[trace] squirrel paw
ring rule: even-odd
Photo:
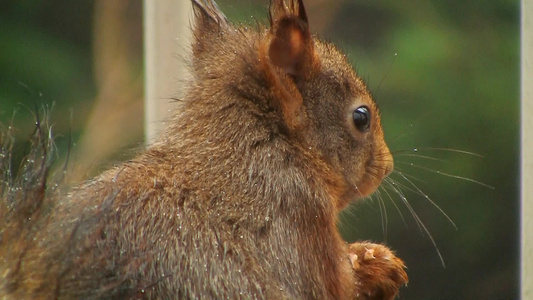
[[[356,295],[355,299],[394,299],[402,285],[407,285],[408,277],[404,269],[406,268],[402,260],[395,256],[390,249],[383,245],[365,242],[349,244],[348,250],[348,254],[354,270],[356,281]]]

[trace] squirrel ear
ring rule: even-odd
[[[208,35],[222,31],[228,28],[229,24],[227,18],[221,11],[216,3],[212,0],[191,0],[193,8],[193,12],[195,17],[195,21],[193,33],[195,40],[193,44],[193,51],[195,55],[202,52],[207,41],[204,41],[207,35]]]
[[[307,17],[302,0],[290,0],[288,7],[283,0],[273,0],[270,9],[270,19],[271,27],[270,29],[272,36],[268,50],[269,57],[272,64],[280,68],[287,74],[297,78],[304,77],[311,67],[313,62],[314,51],[312,38],[309,30]]]

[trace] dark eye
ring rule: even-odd
[[[369,131],[370,127],[370,120],[371,120],[369,108],[365,106],[359,106],[353,113],[353,117],[354,123],[357,129],[362,132],[365,132]]]

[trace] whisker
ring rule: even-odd
[[[404,176],[406,176],[416,181],[424,184],[428,184],[428,182],[412,175],[406,174],[404,172]],[[405,171],[401,168],[397,166],[396,167],[393,171],[393,174],[397,172],[398,171],[402,172]]]
[[[477,157],[483,158],[484,156],[480,154],[469,151],[457,149],[440,147],[420,147],[422,148],[418,148],[418,150],[434,150],[450,152],[459,153]]]
[[[411,213],[415,222],[419,228],[422,234],[426,234],[429,238],[437,253],[443,267],[445,268],[446,266],[442,255],[433,237],[427,228],[413,208],[410,204],[405,196],[401,190],[400,190],[393,181],[390,185],[393,190],[394,191],[398,194],[403,202]]]
[[[443,151],[446,152],[451,152],[464,154],[477,157],[483,158],[485,156],[476,153],[464,150],[450,148],[438,147],[416,147],[418,148],[408,149],[397,150],[395,151],[391,151],[393,154],[409,152],[417,152],[420,150]]]
[[[425,198],[436,208],[441,212],[457,231],[458,229],[458,228],[451,218],[435,203],[432,199],[419,188],[400,171],[396,172],[409,183],[412,187],[416,189],[417,192]]]
[[[394,200],[394,199],[390,194],[384,186],[382,189],[387,195],[393,204],[400,216],[402,220],[406,227],[408,227],[407,223],[403,215],[403,214]],[[385,178],[385,183],[389,185],[390,187],[391,183],[388,181],[394,181],[393,179],[389,178]]]
[[[444,268],[446,268],[445,262],[439,248],[435,241],[433,237],[425,225],[420,219],[416,213],[415,213],[414,217],[420,222],[420,227],[421,225],[423,229],[429,238],[435,249],[438,255],[440,260],[443,267]]]
[[[382,227],[383,234],[386,241],[388,234],[387,235],[388,228],[388,217],[386,208],[380,193],[379,191],[376,191],[376,196],[378,203],[380,211]]]
[[[390,186],[395,193],[399,196],[402,201],[406,206],[413,216],[416,215],[416,214],[409,202],[408,203],[407,198],[401,189],[398,188],[399,183],[392,181],[394,182],[391,182]],[[416,223],[420,231],[423,233],[422,229],[419,224],[420,219],[415,218]]]
[[[390,72],[393,66],[397,56],[397,53],[394,53],[394,56],[392,61],[389,67],[389,68],[378,85],[376,89],[376,93],[378,92],[381,85],[383,83],[387,76]]]
[[[410,187],[406,185],[401,183],[398,181],[396,181],[396,186],[397,186],[402,189],[404,189],[417,195],[423,197],[425,197],[425,194],[418,191],[417,190]],[[396,170],[393,172],[398,173],[400,172]]]
[[[411,166],[417,168],[430,172],[452,178],[463,180],[477,184],[491,189],[495,189],[495,187],[489,185],[471,178],[455,175],[440,171],[441,170],[435,170],[412,163],[398,162],[396,163],[398,163]]]
[[[405,154],[401,153],[395,156],[408,157],[413,157],[426,159],[436,161],[442,162],[446,162],[446,160],[424,155],[416,154]]]
[[[400,197],[405,206],[411,214],[422,235],[427,235],[436,251],[443,267],[446,268],[445,263],[442,255],[435,240],[428,229],[407,199],[405,192],[416,194],[424,198],[441,213],[457,231],[458,227],[450,217],[438,204],[419,188],[416,182],[428,183],[412,175],[405,174],[403,169],[398,167],[398,165],[402,166],[407,165],[418,169],[448,177],[473,183],[487,188],[494,189],[494,187],[474,179],[467,177],[452,174],[411,162],[395,161],[396,167],[393,173],[398,174],[396,180],[389,177],[384,180],[384,187],[383,191],[389,196],[398,211],[400,211],[388,190],[389,189]],[[392,151],[393,155],[399,157],[405,157],[414,159],[420,159],[426,161],[446,162],[446,160],[434,157],[426,154],[431,151],[450,152],[482,158],[485,156],[470,151],[441,147],[418,147],[416,148]],[[419,151],[425,151],[422,155]],[[402,215],[402,220],[406,223],[403,217]]]

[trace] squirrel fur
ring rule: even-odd
[[[349,204],[372,194],[393,168],[392,157],[384,140],[378,109],[364,83],[355,73],[343,54],[334,46],[311,35],[302,0],[271,0],[270,25],[255,29],[233,26],[210,0],[193,0],[195,21],[191,68],[193,75],[182,104],[159,139],[132,160],[120,164],[66,193],[57,196],[47,181],[47,150],[39,150],[43,164],[33,164],[23,177],[34,180],[3,180],[0,243],[0,297],[8,299],[122,299],[126,298],[167,299],[393,299],[407,279],[403,263],[386,246],[364,242],[347,245],[337,230],[337,214]],[[36,140],[44,145],[47,136],[37,135]]]

